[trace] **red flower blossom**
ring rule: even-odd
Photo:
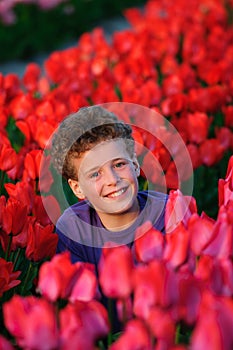
[[[184,196],[181,192],[180,190],[171,190],[169,194],[168,200],[166,206],[165,216],[165,220],[166,232],[169,233],[171,232],[175,229],[178,224],[182,222],[186,227],[188,220],[192,214],[197,212],[196,202],[193,196]]]
[[[89,264],[80,263],[72,264],[70,258],[70,254],[66,252],[62,254],[55,255],[50,262],[45,262],[41,267],[39,273],[38,289],[42,295],[52,301],[55,301],[60,298],[71,300],[73,302],[77,300],[84,301],[89,301],[98,295],[97,290],[97,282],[93,266]]]
[[[0,336],[0,349],[3,350],[14,350],[14,348],[10,341],[9,341],[4,337],[1,335]]]
[[[232,217],[233,201],[230,201],[226,207],[222,206],[219,211],[217,220],[213,228],[213,233],[211,239],[208,244],[203,251],[203,253],[208,255],[220,258],[229,258],[233,256],[233,222]]]
[[[151,341],[149,329],[148,328],[142,320],[138,319],[133,319],[128,322],[124,331],[122,335],[110,346],[110,350],[123,350],[121,349],[130,350],[139,350],[137,349],[151,350],[153,349]]]
[[[41,70],[39,65],[35,63],[29,63],[27,66],[22,79],[23,83],[25,87],[28,91],[33,92],[37,90],[38,82],[40,76]]]
[[[198,319],[197,324],[192,334],[191,339],[191,348],[194,350],[201,350],[207,347],[212,349],[227,350],[232,349],[233,343],[232,329],[233,323],[233,304],[232,299],[224,297],[219,297],[214,295],[207,291],[203,295],[201,303],[200,311]],[[211,337],[208,331],[206,330],[211,330]]]
[[[108,297],[113,298],[127,298],[130,294],[132,290],[132,275],[133,261],[131,252],[128,246],[120,246],[116,247],[105,247],[99,264],[99,282],[104,294]]]
[[[60,216],[61,214],[61,210],[58,202],[54,196],[50,195],[43,197],[39,195],[35,195],[34,205],[32,210],[33,216],[34,214],[36,218],[39,223],[44,226],[51,224],[51,223],[56,224],[57,220]]]
[[[3,231],[8,234],[18,235],[22,230],[26,221],[27,217],[27,210],[28,212],[27,206],[18,200],[12,197],[10,197],[7,202],[5,208],[3,208],[2,227]]]
[[[189,141],[194,143],[199,144],[206,140],[211,122],[212,120],[204,113],[197,112],[192,114],[190,112],[187,116],[187,121],[186,121],[188,125],[187,127],[188,137]]]
[[[60,322],[61,330],[61,341],[63,345],[62,349],[77,349],[84,350],[88,349],[93,350],[95,349],[95,344],[98,339],[106,336],[110,328],[108,318],[107,311],[102,304],[94,300],[87,302],[76,301],[74,304],[69,304],[64,308],[60,312],[59,318]]]
[[[10,146],[4,144],[0,144],[0,170],[7,172],[15,167],[17,160],[17,155],[14,149]]]
[[[22,93],[22,94],[17,95],[11,102],[9,106],[9,108],[10,112],[16,120],[20,119],[24,119],[32,113],[35,106],[35,102],[32,97],[33,96],[27,95]]]
[[[50,262],[44,262],[41,267],[39,271],[38,289],[42,295],[52,301],[55,301],[60,298],[68,298],[71,291],[71,287],[74,279],[77,277],[79,269],[76,265],[71,263],[70,256],[71,255],[67,252],[61,254],[55,255]]]
[[[225,179],[219,179],[218,185],[219,205],[219,206],[224,205],[225,205],[229,202],[227,201],[233,200],[233,156],[231,156],[231,158],[229,160],[227,171]]]
[[[16,286],[21,283],[21,281],[17,279],[21,273],[21,271],[13,271],[14,269],[13,263],[11,262],[7,262],[5,259],[1,258],[0,259],[0,297],[2,297],[3,293],[8,290]]]
[[[58,240],[58,236],[54,232],[54,225],[48,225],[44,227],[37,222],[33,223],[35,224],[30,224],[28,230],[28,241],[25,254],[28,259],[34,261],[39,261],[49,257],[51,258],[55,253]]]
[[[195,255],[199,256],[203,251],[213,237],[213,232],[215,221],[203,213],[200,217],[198,214],[194,213],[190,218],[188,222],[188,230],[190,234],[191,244],[190,248],[193,251]]]
[[[146,263],[155,259],[161,259],[163,256],[164,249],[165,243],[165,239],[163,234],[152,227],[152,225],[150,222],[146,222],[143,224],[136,230],[135,235],[136,239],[134,244],[136,257],[137,261]]]
[[[14,198],[22,203],[22,204],[27,206],[28,210],[28,215],[31,211],[34,203],[34,191],[30,183],[29,182],[21,181],[15,184],[11,183],[6,183],[5,186],[4,186],[7,192],[10,197]]]
[[[190,236],[188,230],[184,227],[183,223],[180,223],[173,229],[171,233],[167,233],[166,236],[166,243],[164,253],[164,258],[169,264],[170,265],[175,268],[187,262],[189,257],[189,252]]]
[[[168,267],[164,261],[153,260],[147,265],[138,265],[135,269],[133,273],[133,286],[134,296],[133,307],[134,313],[137,317],[141,317],[147,320],[152,307],[156,305],[159,305],[166,308],[176,302],[177,302],[178,298],[177,279],[173,270],[169,267]]]
[[[222,157],[224,153],[224,149],[222,145],[218,139],[206,139],[200,146],[199,148],[200,156],[202,163],[208,166],[212,166],[218,162]]]
[[[5,325],[8,330],[16,339],[19,346],[26,349],[41,349],[43,343],[43,349],[53,349],[58,347],[58,331],[56,321],[54,306],[46,300],[37,298],[33,296],[26,297],[24,298],[18,295],[14,295],[11,299],[3,305],[3,310]]]
[[[42,155],[42,150],[32,150],[31,152],[27,153],[24,162],[24,167],[27,172],[29,178],[33,179],[34,180],[39,178],[39,172],[41,163]]]
[[[148,324],[151,330],[153,335],[156,339],[158,349],[162,348],[169,349],[174,345],[175,337],[175,325],[174,321],[171,316],[167,310],[166,311],[158,307],[153,307],[151,310],[147,320],[147,324]]]

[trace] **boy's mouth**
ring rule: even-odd
[[[123,188],[117,191],[115,191],[106,195],[105,197],[110,198],[115,198],[119,196],[125,192],[126,192],[127,188],[125,188],[127,187]]]

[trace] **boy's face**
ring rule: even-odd
[[[135,207],[137,200],[138,184],[137,177],[139,176],[140,170],[136,157],[131,158],[122,139],[117,139],[113,140],[104,141],[94,147],[90,150],[83,153],[82,157],[73,160],[74,164],[77,170],[78,181],[70,179],[68,181],[75,195],[80,199],[86,198],[98,213],[115,214],[129,212]]]

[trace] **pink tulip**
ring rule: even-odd
[[[77,301],[73,304],[69,304],[61,310],[60,315],[61,341],[63,345],[62,349],[81,349],[94,349],[94,347],[96,340],[107,335],[109,331],[109,324],[107,311],[102,304],[98,302],[93,300],[94,301],[86,302]]]
[[[138,227],[135,233],[135,237],[136,237],[134,246],[135,250],[135,253],[137,261],[146,263],[153,260],[154,259],[160,259],[162,258],[164,249],[165,241],[164,235],[159,231],[153,228],[151,223],[147,222],[146,222],[139,227]]]
[[[222,204],[226,205],[228,201],[233,200],[233,157],[232,155],[229,161],[226,175],[225,180],[223,179],[219,179],[218,187],[219,197],[219,206],[224,205]]]
[[[137,350],[141,349],[146,350],[152,350],[153,348],[151,342],[151,340],[149,330],[144,323],[144,322],[139,319],[133,319],[127,323],[124,333],[110,346],[109,350]]]
[[[52,305],[44,299],[39,299],[33,296],[26,297],[24,298],[15,294],[11,299],[11,300],[3,304],[3,310],[5,325],[8,330],[16,339],[18,345],[25,349],[32,350],[49,350],[58,348],[58,331],[56,322],[55,311]]]
[[[99,282],[103,292],[107,297],[114,298],[127,298],[130,294],[132,290],[132,275],[133,263],[132,254],[128,246],[119,246],[117,247],[104,248],[103,253],[99,265]]]
[[[171,233],[178,225],[178,224],[182,222],[186,227],[188,220],[192,214],[197,212],[196,202],[194,198],[190,196],[184,196],[179,189],[178,190],[174,190],[170,191],[169,196],[166,207],[165,216],[165,221],[166,233]]]
[[[233,302],[231,298],[223,297],[219,297],[207,291],[203,294],[201,305],[200,312],[198,320],[191,337],[191,350],[205,350],[206,348],[216,350],[231,350],[233,346],[233,336],[232,332],[233,322]]]

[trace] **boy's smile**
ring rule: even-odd
[[[101,142],[95,146],[90,150],[85,152],[81,157],[73,160],[75,168],[77,169],[77,176],[78,180],[69,179],[69,183],[76,196],[80,199],[86,198],[90,203],[94,207],[105,227],[113,230],[125,226],[129,225],[134,221],[138,214],[138,204],[137,200],[138,186],[137,178],[140,171],[139,165],[135,156],[132,158],[127,151],[125,142],[121,139],[114,139]]]

